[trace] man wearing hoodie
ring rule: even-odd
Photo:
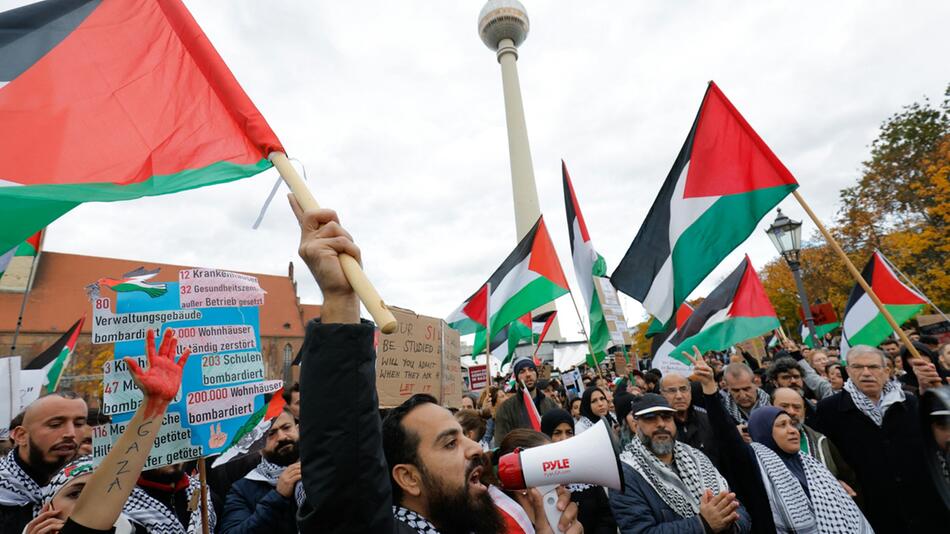
[[[512,429],[523,428],[532,429],[525,404],[520,401],[522,388],[526,388],[536,407],[541,417],[550,410],[558,408],[557,404],[537,388],[538,375],[536,366],[531,358],[519,358],[513,364],[512,373],[517,382],[518,394],[517,398],[504,403],[498,408],[495,417],[494,443],[496,447]]]

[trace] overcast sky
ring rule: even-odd
[[[827,222],[837,213],[837,190],[854,182],[881,121],[904,105],[925,97],[939,101],[948,82],[950,2],[821,1],[817,2],[733,1],[574,2],[528,0],[531,32],[521,48],[518,65],[540,202],[569,280],[573,281],[560,178],[560,159],[565,158],[594,243],[612,271],[633,239],[690,128],[709,79],[715,81],[801,183],[801,193]],[[387,302],[433,316],[446,316],[487,278],[516,243],[500,71],[494,56],[478,38],[476,24],[482,1],[371,1],[351,2],[227,0],[193,0],[185,2],[290,153],[304,163],[314,194],[324,206],[335,208],[363,251],[366,270]],[[176,195],[112,204],[84,204],[52,224],[46,239],[46,250],[285,275],[289,261],[296,261],[301,300],[318,304],[322,296],[296,255],[299,231],[281,194],[256,232],[250,226],[278,174],[272,170],[244,181]],[[748,253],[757,269],[777,254],[765,235],[758,230],[696,290],[703,296]],[[570,300],[558,300],[564,335],[578,338]],[[642,308],[630,298],[623,301],[631,325],[642,319]],[[794,219],[805,217],[791,197],[780,205]]]

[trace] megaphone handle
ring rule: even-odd
[[[545,514],[549,524],[553,532],[558,532],[557,527],[561,517],[561,513],[557,508],[558,495],[556,489],[558,485],[549,485],[547,486],[538,486],[536,489],[541,493]]]

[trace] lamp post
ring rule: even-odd
[[[819,347],[819,341],[816,334],[814,322],[810,309],[810,305],[800,272],[801,230],[802,222],[794,221],[786,216],[778,208],[776,220],[765,231],[780,254],[787,262],[795,280],[804,315],[806,325],[815,348]]]

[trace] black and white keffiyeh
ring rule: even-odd
[[[250,480],[265,482],[276,488],[278,479],[283,473],[287,466],[278,465],[269,461],[262,456],[261,461],[256,468],[250,471],[245,477]],[[298,481],[295,486],[294,491],[295,500],[298,507],[303,505],[305,494],[302,483]]]
[[[844,390],[850,395],[855,406],[880,428],[883,422],[883,417],[887,409],[892,405],[896,403],[905,401],[905,394],[900,386],[891,381],[886,382],[883,388],[881,395],[880,401],[877,405],[868,397],[857,388],[853,381],[849,379],[844,386]]]
[[[439,534],[439,531],[428,520],[409,509],[397,505],[393,505],[393,515],[396,520],[406,524],[420,534]]]
[[[144,526],[149,534],[198,534],[202,532],[201,517],[201,508],[197,507],[191,512],[187,529],[183,528],[175,513],[137,486],[123,507],[123,514],[135,523]],[[189,485],[186,491],[186,496],[190,503],[195,494],[200,491],[200,482],[198,476],[189,478]],[[216,524],[216,516],[213,506],[208,506],[208,513],[209,530],[213,532]],[[209,504],[212,500],[209,493],[207,497]]]
[[[640,440],[635,438],[622,452],[620,459],[633,468],[645,479],[667,505],[680,516],[686,518],[699,514],[700,499],[708,488],[715,494],[728,490],[728,484],[711,462],[701,451],[679,441],[674,441],[673,460],[676,470],[660,461]]]
[[[5,456],[0,459],[0,505],[7,506],[24,506],[32,504],[37,509],[42,504],[43,490],[19,465],[14,457],[17,452],[16,447]]]
[[[805,453],[798,453],[804,469],[810,496],[806,494],[800,483],[777,454],[765,445],[753,441],[751,445],[755,454],[769,501],[777,533],[802,534],[835,533],[846,533],[862,534],[873,533],[873,529],[855,503],[847,494],[837,480],[820,461]]]
[[[751,412],[760,407],[765,406],[769,406],[771,402],[769,395],[760,388],[756,388],[756,400],[754,405],[747,415],[736,403],[731,394],[724,390],[720,390],[720,398],[724,409],[730,414],[737,424],[748,424],[748,420]]]

